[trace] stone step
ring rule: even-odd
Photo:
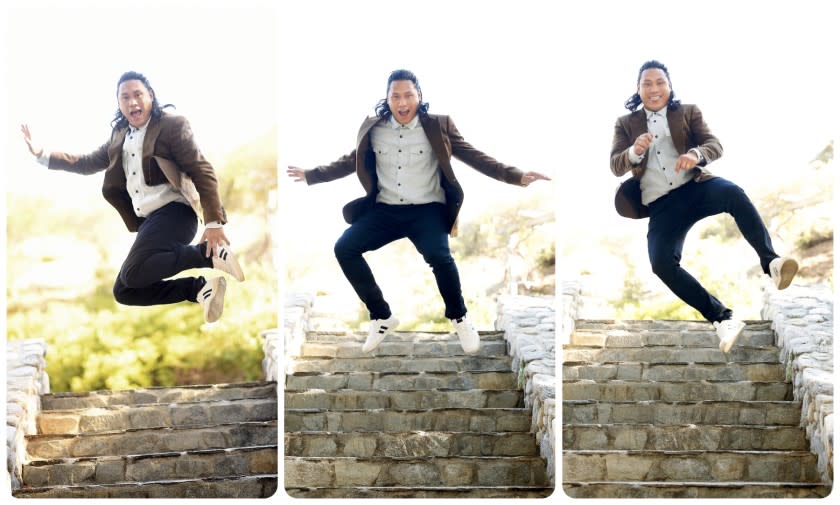
[[[547,486],[544,461],[540,457],[524,456],[503,458],[491,457],[414,458],[312,458],[286,457],[284,469],[286,487],[294,487],[403,486]]]
[[[98,456],[123,455],[223,448],[278,445],[278,422],[274,420],[264,422],[227,424],[195,428],[163,428],[141,429],[88,434],[66,435],[33,435],[27,437],[27,451],[30,459],[53,459],[69,457],[76,457],[80,458]]]
[[[90,499],[101,498],[265,498],[274,495],[277,490],[277,473],[268,475],[253,475],[237,477],[195,479],[165,480],[143,483],[103,484],[24,488],[13,490],[14,498],[86,498]]]
[[[643,381],[761,381],[768,382],[785,380],[785,367],[778,363],[744,363],[734,364],[716,363],[706,364],[686,363],[682,364],[670,363],[622,362],[608,363],[585,363],[568,361],[563,363],[563,380],[620,380]]]
[[[228,400],[205,402],[139,405],[134,407],[122,405],[116,405],[108,407],[65,410],[56,410],[40,412],[37,418],[38,434],[72,434],[162,427],[177,427],[202,426],[240,422],[270,421],[277,419],[277,397],[261,399]]]
[[[187,386],[149,388],[120,391],[112,391],[108,390],[76,393],[58,393],[41,395],[42,410],[65,410],[122,405],[159,404],[204,401],[233,400],[240,399],[277,397],[276,382],[254,382],[249,383]]]
[[[576,346],[564,346],[564,361],[569,362],[604,363],[628,362],[669,363],[779,363],[779,350],[775,347],[750,347],[736,346],[731,349],[729,353],[723,353],[717,346],[709,347],[661,346],[592,348]]]
[[[406,458],[411,457],[500,456],[540,456],[533,433],[521,432],[434,432],[414,431],[410,432],[378,433],[335,433],[329,432],[285,433],[285,456],[319,457],[353,457],[357,458],[388,457]]]
[[[23,480],[27,486],[35,487],[95,484],[111,484],[140,481],[145,482],[165,480],[272,474],[277,474],[277,445],[234,449],[219,449],[149,454],[134,456],[110,456],[87,458],[68,458],[34,461],[23,466]]]
[[[582,380],[582,381],[563,381],[563,399],[568,400],[585,400],[596,399],[602,401],[647,401],[651,400],[672,401],[693,401],[704,400],[727,401],[780,401],[793,399],[791,384],[783,382],[722,381],[677,382],[649,381],[602,381]]]
[[[711,324],[703,321],[623,321],[615,325],[608,321],[577,321],[574,331],[570,339],[571,345],[603,347],[675,346],[716,347],[720,341]],[[775,337],[768,321],[744,321],[748,324],[738,342],[738,346],[755,347],[767,347],[775,344]]]
[[[660,330],[668,332],[714,331],[712,324],[704,320],[621,320],[599,319],[581,319],[575,321],[575,330],[587,330],[610,331],[615,330],[644,331]],[[745,331],[764,330],[771,330],[772,321],[764,320],[743,320],[746,325]]]
[[[427,342],[449,342],[459,345],[459,340],[456,333],[450,332],[403,332],[397,331],[390,334],[383,343],[404,342],[422,343]],[[367,332],[308,332],[306,336],[306,341],[312,343],[357,343],[360,345],[364,343],[367,337]],[[504,341],[504,332],[492,331],[478,331],[481,343],[487,342]]]
[[[304,392],[284,393],[284,404],[286,409],[321,409],[334,411],[364,409],[374,410],[379,409],[418,410],[436,408],[511,408],[524,406],[523,392],[518,390],[491,390],[476,389],[472,390],[396,391],[355,391],[351,390],[335,391],[312,390]]]
[[[457,356],[464,356],[465,354],[458,340],[422,341],[417,342],[409,341],[390,341],[386,339],[373,352],[362,352],[362,342],[308,342],[303,344],[300,355],[304,357],[353,358],[368,358],[374,356],[397,356],[415,358],[433,358]],[[480,341],[480,346],[477,356],[507,356],[507,342],[503,340]]]
[[[781,482],[770,483],[758,482],[710,482],[706,483],[686,482],[576,482],[564,481],[563,490],[569,498],[719,498],[723,499],[748,498],[823,498],[831,493],[832,487],[815,483]]]
[[[360,410],[335,412],[319,410],[299,410],[287,408],[284,413],[284,428],[286,432],[405,432],[409,431],[472,432],[529,432],[531,422],[529,409],[519,408],[475,409],[438,409],[397,411],[393,410]]]
[[[310,372],[331,373],[354,372],[445,372],[486,371],[511,372],[510,357],[458,356],[448,356],[446,357],[433,357],[406,359],[402,358],[386,357],[351,358],[341,359],[319,358],[304,358],[296,359],[290,368],[292,373]]]
[[[691,424],[674,425],[626,424],[603,425],[599,424],[564,425],[563,432],[563,447],[568,450],[586,449],[590,450],[673,451],[702,450],[712,451],[733,450],[808,451],[809,445],[805,432],[798,426],[730,425],[704,425],[700,426]]]
[[[604,481],[641,481],[718,482],[744,481],[751,482],[805,482],[818,483],[821,479],[816,467],[816,456],[810,452],[800,451],[675,451],[671,452],[647,451],[587,451],[563,451],[563,480],[581,482]]]
[[[326,375],[315,372],[286,375],[285,391],[297,391],[313,389],[332,390],[350,389],[360,391],[426,390],[437,389],[467,390],[472,389],[513,389],[517,387],[515,374],[509,372],[447,372],[393,373],[361,372],[345,372]]]
[[[553,487],[533,486],[512,486],[492,487],[488,486],[458,487],[438,487],[434,488],[417,486],[417,487],[390,486],[386,487],[304,488],[286,488],[287,494],[294,498],[544,498],[549,496],[555,491]]]
[[[599,424],[622,423],[667,425],[678,424],[724,424],[786,426],[795,426],[799,424],[801,413],[801,402],[761,401],[727,401],[664,402],[659,401],[621,402],[608,402],[572,400],[563,402],[562,414],[564,427],[574,424]]]

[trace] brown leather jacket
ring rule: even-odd
[[[206,222],[218,221],[225,225],[227,219],[218,191],[218,182],[212,166],[204,157],[195,143],[191,129],[186,118],[165,112],[160,118],[151,118],[145,135],[142,158],[142,166],[145,183],[149,185],[170,184],[182,193],[197,213]],[[127,128],[113,131],[110,140],[91,153],[84,155],[78,155],[56,152],[50,153],[49,168],[87,175],[105,170],[102,191],[104,197],[118,212],[129,230],[135,233],[143,219],[135,214],[131,199],[126,189],[126,179],[122,158],[122,150]],[[199,198],[202,211],[199,210]]]
[[[523,172],[515,167],[504,164],[476,149],[463,138],[448,115],[420,115],[420,122],[437,158],[442,175],[441,184],[445,192],[450,234],[455,236],[457,232],[457,218],[464,199],[464,193],[454,174],[451,164],[452,156],[489,177],[511,184],[520,185]],[[328,165],[320,166],[305,172],[306,184],[313,184],[335,180],[355,172],[366,192],[366,196],[350,202],[344,209],[345,220],[350,224],[375,203],[376,195],[378,191],[375,156],[371,148],[370,131],[381,119],[377,117],[369,117],[362,123],[357,136],[356,149],[349,154]]]

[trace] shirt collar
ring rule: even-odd
[[[394,129],[398,129],[403,127],[408,129],[412,129],[416,128],[419,123],[419,114],[416,114],[414,118],[406,125],[402,125],[395,119],[393,115],[391,115],[389,125]]]
[[[666,106],[661,109],[657,111],[652,111],[646,108],[643,108],[646,114],[646,119],[650,119],[652,115],[656,113],[657,114],[663,117],[667,117],[667,106]]]
[[[151,116],[150,116],[146,123],[140,127],[139,128],[135,128],[135,127],[129,124],[129,131],[132,133],[144,133],[146,130],[151,120]]]

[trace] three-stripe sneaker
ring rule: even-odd
[[[370,321],[370,324],[368,336],[362,347],[362,352],[372,352],[399,323],[398,319],[392,315],[386,319],[374,319]]]
[[[224,277],[220,276],[207,280],[205,284],[199,291],[197,297],[197,302],[202,306],[205,320],[206,322],[211,323],[217,321],[222,315],[224,304],[224,296],[226,288],[226,281]]]
[[[218,269],[231,275],[238,281],[244,281],[244,273],[236,258],[236,257],[230,249],[228,244],[224,244],[218,248],[218,255],[214,254],[212,258],[213,268]]]

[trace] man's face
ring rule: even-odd
[[[142,127],[148,120],[151,114],[153,97],[149,91],[140,80],[128,80],[121,83],[118,90],[118,99],[120,111],[128,120],[130,125],[136,128]]]
[[[412,121],[416,115],[422,97],[421,97],[411,80],[397,80],[390,83],[387,101],[390,110],[394,117],[400,124],[405,125]]]
[[[665,73],[662,69],[654,68],[643,70],[638,88],[638,93],[642,100],[644,107],[651,111],[658,111],[667,106],[670,96],[671,90],[669,82]]]

